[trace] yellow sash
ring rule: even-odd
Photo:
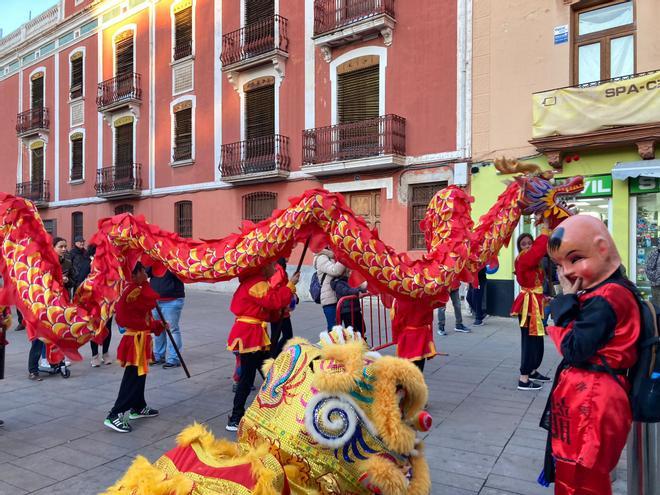
[[[136,358],[135,366],[138,368],[138,377],[148,373],[148,363],[145,352],[145,343],[147,339],[148,332],[127,329],[124,334],[126,336],[132,336],[135,350]]]
[[[532,288],[521,288],[521,292],[524,296],[523,304],[521,312],[521,325],[525,326],[526,323],[529,330],[529,334],[533,336],[544,336],[545,334],[543,323],[543,304],[539,305],[538,299],[535,295],[543,295],[543,290],[542,286]],[[530,300],[531,302],[531,309],[530,306]]]
[[[268,328],[268,322],[253,317],[247,316],[239,316],[235,318],[237,322],[260,325],[262,327],[263,335],[264,345],[269,346],[271,343],[267,330]]]

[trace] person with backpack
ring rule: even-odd
[[[651,285],[653,305],[660,306],[660,246],[655,246],[648,255],[645,267],[645,274]]]
[[[321,305],[326,319],[327,329],[329,332],[336,323],[336,307],[338,299],[336,294],[332,287],[332,280],[344,274],[347,268],[341,263],[335,260],[334,254],[328,246],[314,256],[313,264],[320,289],[318,301]],[[310,286],[310,293],[315,292],[314,287]],[[314,294],[311,294],[313,299],[317,299]],[[316,286],[313,279],[312,284]]]
[[[550,303],[554,325],[546,329],[562,356],[540,425],[549,431],[544,470],[538,481],[546,485],[555,481],[555,495],[611,495],[610,473],[616,466],[632,425],[632,412],[628,392],[630,384],[626,372],[638,361],[638,345],[640,333],[640,311],[633,284],[620,272],[621,259],[607,228],[600,220],[584,214],[567,218],[551,234],[548,241],[548,253],[555,264],[563,292]]]
[[[354,331],[364,335],[364,322],[359,299],[343,301],[340,310],[341,321],[345,327],[352,326]],[[366,281],[360,287],[354,288],[349,285],[349,272],[347,269],[342,275],[333,279],[330,285],[334,291],[338,301],[344,297],[358,295],[366,291]]]

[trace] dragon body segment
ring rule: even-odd
[[[563,212],[558,195],[568,194],[551,185],[546,178],[537,175],[524,177],[511,183],[475,227],[470,217],[471,197],[459,187],[451,186],[438,192],[431,200],[422,225],[428,250],[419,260],[413,260],[384,243],[345,203],[342,196],[322,190],[311,190],[290,201],[290,206],[258,224],[244,227],[243,232],[220,239],[199,241],[183,238],[148,223],[143,217],[124,214],[100,220],[98,232],[89,240],[98,246],[90,274],[79,288],[71,301],[64,287],[60,266],[36,209],[28,200],[0,193],[0,268],[5,284],[0,304],[16,304],[24,314],[30,334],[57,345],[65,354],[78,359],[77,348],[91,339],[102,340],[106,321],[113,314],[114,305],[135,262],[139,260],[154,267],[155,274],[168,269],[187,282],[214,282],[228,280],[256,270],[265,263],[289,254],[296,243],[314,236],[318,245],[330,245],[340,261],[366,278],[372,291],[423,301],[431,306],[438,306],[447,302],[450,291],[458,287],[462,281],[473,282],[478,271],[508,243],[523,210],[533,203],[537,209],[555,216]],[[532,181],[538,182],[537,187],[529,186]]]

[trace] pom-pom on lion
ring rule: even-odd
[[[123,477],[107,491],[105,495],[193,495],[212,494],[235,495],[244,494],[267,495],[293,494],[318,495],[428,495],[431,488],[429,469],[416,431],[427,431],[431,425],[431,416],[423,410],[428,394],[423,376],[416,366],[405,360],[370,352],[359,333],[337,327],[331,333],[323,332],[319,345],[313,345],[303,339],[293,338],[277,359],[264,364],[265,381],[240,424],[237,443],[215,438],[206,428],[196,423],[179,433],[176,447],[151,464],[143,457],[138,457]]]

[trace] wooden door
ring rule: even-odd
[[[371,229],[375,228],[379,231],[380,227],[380,190],[374,190],[370,191],[363,191],[347,193],[343,193],[345,199],[348,206],[352,209],[355,214],[363,217]]]

